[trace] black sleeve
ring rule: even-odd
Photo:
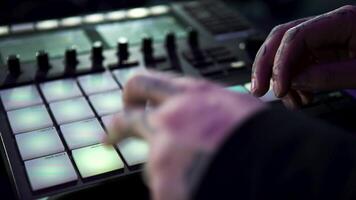
[[[243,200],[254,199],[281,199],[285,200],[296,199],[356,199],[356,136],[320,122],[301,115],[279,110],[267,110],[258,114],[239,128],[235,132],[225,143],[212,161],[193,196],[193,199],[203,200],[210,199],[239,199]]]

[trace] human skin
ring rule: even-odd
[[[271,32],[259,50],[252,68],[251,86],[252,92],[255,96],[261,96],[267,92],[272,78],[274,94],[282,99],[286,106],[293,108],[297,108],[301,105],[306,104],[311,100],[311,95],[313,91],[332,90],[337,89],[356,88],[356,62],[355,58],[356,54],[356,6],[345,6],[328,13],[318,16],[301,19],[277,26]]]
[[[147,163],[145,167],[146,181],[151,191],[152,199],[159,200],[185,200],[190,199],[192,193],[204,172],[205,168],[223,143],[233,132],[237,128],[250,117],[266,107],[262,102],[250,95],[228,91],[223,87],[207,81],[190,78],[179,78],[169,75],[149,72],[132,78],[124,88],[124,94],[125,112],[116,116],[112,122],[106,143],[113,144],[130,136],[137,136],[145,139],[149,143],[150,149]],[[145,109],[148,101],[150,105],[150,110]]]

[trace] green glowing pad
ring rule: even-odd
[[[82,177],[86,178],[116,170],[123,169],[124,165],[121,159],[115,149],[112,146],[96,145],[95,146],[91,146],[78,149],[72,151],[72,155]]]
[[[42,100],[37,89],[35,85],[28,85],[30,86],[25,86],[13,88],[1,91],[0,93],[1,95],[1,99],[5,108],[5,110],[9,110],[21,108],[28,106],[36,105],[42,103]]]
[[[126,139],[122,141],[117,145],[124,159],[128,165],[129,166],[134,166],[136,165],[145,163],[147,161],[149,149],[148,143],[143,140],[131,137]]]
[[[58,124],[63,124],[81,120],[88,119],[94,117],[94,114],[84,97],[80,97],[78,98],[72,99],[56,102],[50,104],[50,108]]]
[[[50,56],[53,57],[63,56],[66,48],[70,46],[74,45],[78,47],[78,53],[91,50],[91,43],[83,31],[79,30],[67,30],[65,31],[40,34],[6,39],[0,42],[0,52],[4,61],[7,57],[12,54],[19,54],[22,61],[35,61],[35,55],[38,50],[44,50],[48,51]]]
[[[235,85],[237,86],[232,86],[227,88],[228,90],[240,93],[248,93],[248,90],[244,87],[241,85]]]
[[[33,191],[35,191],[66,183],[72,182],[73,181],[77,181],[78,177],[70,160],[66,153],[62,153],[49,156],[31,160],[25,162],[25,166],[28,178]]]
[[[74,149],[82,147],[100,143],[104,137],[105,136],[105,132],[101,126],[97,119],[90,119],[88,120],[83,121],[62,125],[60,128],[65,140],[67,144],[70,149]]]
[[[155,41],[163,41],[167,32],[171,31],[175,33],[177,37],[185,37],[185,33],[184,29],[174,17],[170,16],[160,16],[162,17],[150,18],[142,19],[116,23],[117,24],[108,24],[100,25],[96,28],[98,32],[102,35],[104,39],[111,47],[115,47],[117,42],[117,38],[123,37],[127,38],[131,44],[139,44],[143,36],[148,35],[153,37]]]
[[[139,67],[131,67],[133,68],[119,69],[114,71],[113,73],[116,78],[123,87],[124,87],[128,80],[134,75],[139,72],[143,70],[143,68]]]
[[[94,107],[96,112],[101,116],[109,114],[112,114],[117,112],[122,111],[123,107],[122,96],[121,91],[117,90],[113,91],[107,92],[106,93],[102,93],[90,96],[89,99],[91,103]]]
[[[63,80],[58,80],[44,83],[40,86],[43,93],[47,102],[51,102],[61,100],[82,96],[79,88],[75,80],[71,79],[65,79]]]
[[[18,133],[31,131],[49,127],[53,125],[53,123],[44,105],[40,105],[38,106],[34,106],[26,108],[15,110],[7,112],[8,117],[13,133],[17,134]]]
[[[64,147],[61,141],[55,128],[51,127],[53,128],[49,128],[31,132],[16,135],[16,140],[22,159],[25,160],[31,159],[48,155],[56,153],[63,152],[64,151]]]
[[[118,85],[113,78],[110,73],[106,72],[102,73],[93,74],[82,76],[78,78],[80,84],[86,94],[88,95],[92,94],[111,90],[120,88],[118,86]]]

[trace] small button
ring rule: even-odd
[[[15,135],[16,140],[21,156],[23,160],[27,160],[44,156],[57,153],[64,151],[64,147],[61,141],[55,128],[50,128],[19,134]]]
[[[49,58],[48,53],[46,51],[40,50],[42,51],[38,51],[36,55],[37,61],[37,65],[39,70],[43,72],[48,71],[50,67]]]
[[[199,49],[199,34],[196,30],[192,29],[190,29],[188,35],[188,44],[191,48],[191,49],[195,50]]]
[[[63,124],[81,120],[88,119],[94,117],[94,114],[84,97],[80,97],[80,98],[71,99],[52,103],[49,105],[52,112],[58,124]]]
[[[125,38],[120,38],[117,43],[117,54],[119,59],[119,63],[123,63],[121,62],[128,60],[129,56],[129,49],[128,40]]]
[[[17,76],[21,73],[20,64],[20,56],[18,55],[9,55],[7,61],[8,69],[11,75],[16,76]]]
[[[72,164],[66,152],[58,154],[31,160],[25,162],[25,166],[27,174],[32,190],[35,191],[67,183],[75,181],[79,178],[78,177]]]
[[[95,69],[101,69],[103,66],[104,55],[103,54],[103,46],[101,42],[98,41],[93,44],[91,54],[92,63],[92,67]]]
[[[71,47],[66,49],[65,54],[65,66],[67,71],[71,71],[75,70],[75,69],[79,62],[77,58],[77,48],[74,46]]]

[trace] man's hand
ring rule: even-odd
[[[112,123],[112,128],[106,142],[113,144],[126,137],[134,135],[143,138],[148,141],[150,148],[148,162],[145,169],[147,180],[153,199],[158,200],[178,200],[189,199],[191,193],[203,174],[205,168],[209,161],[224,141],[232,132],[236,128],[253,115],[265,107],[258,99],[248,95],[231,92],[218,85],[206,81],[189,78],[179,78],[158,73],[149,73],[138,75],[129,80],[124,89],[124,102],[127,110],[115,118]],[[144,109],[149,101],[149,109]]]
[[[356,62],[355,58],[356,54],[356,6],[345,6],[336,10],[319,16],[298,20],[281,25],[274,28],[260,49],[256,57],[253,67],[252,80],[252,93],[257,96],[262,96],[268,90],[271,77],[273,81],[273,89],[277,97],[283,97],[283,102],[288,106],[294,108],[299,105],[308,103],[311,99],[310,92],[317,90],[326,90],[352,88],[356,88]]]

